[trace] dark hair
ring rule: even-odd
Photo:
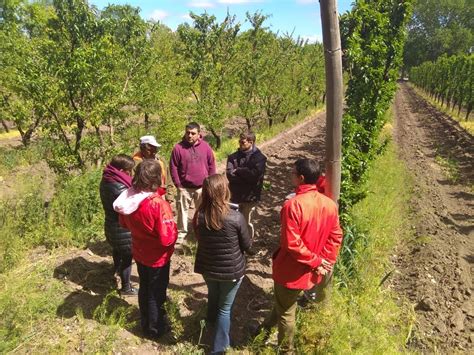
[[[305,184],[315,184],[321,174],[320,163],[314,160],[310,159],[298,159],[295,163],[295,168],[298,175],[303,175]]]
[[[162,175],[161,166],[158,161],[150,159],[142,161],[137,167],[132,182],[133,187],[138,191],[155,192],[161,185],[161,181]]]
[[[143,143],[141,144],[140,145],[140,150],[154,148],[157,150],[158,150],[158,147],[152,145],[148,143]]]
[[[230,192],[226,175],[216,174],[208,177],[204,180],[202,190],[202,200],[198,210],[203,213],[206,226],[208,230],[220,230],[223,226],[223,220],[230,210],[229,202],[230,198]]]
[[[252,132],[251,131],[247,131],[240,134],[240,139],[244,139],[248,141],[250,141],[254,143],[256,142],[256,135]]]
[[[192,122],[188,123],[185,127],[186,130],[190,129],[188,130],[197,129],[199,133],[200,131],[200,125],[198,123],[194,122]]]
[[[109,164],[117,169],[127,171],[132,171],[135,165],[134,159],[129,156],[124,154],[118,154],[112,158]]]

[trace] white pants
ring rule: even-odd
[[[201,198],[202,188],[178,188],[177,201],[176,200],[177,212],[177,225],[179,234],[177,243],[181,243],[188,232],[188,215],[191,202],[194,202],[194,207],[196,211],[201,202]]]

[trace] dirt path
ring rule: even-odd
[[[406,296],[415,307],[417,322],[412,344],[417,350],[449,352],[458,351],[472,351],[474,339],[474,306],[472,294],[472,274],[474,258],[474,246],[473,242],[474,230],[474,139],[446,116],[440,113],[422,99],[406,84],[401,84],[395,100],[395,114],[396,120],[395,137],[401,157],[405,160],[414,178],[414,192],[412,200],[413,219],[411,222],[415,229],[415,238],[412,243],[401,248],[394,262],[400,272],[394,281],[393,286]]]
[[[269,189],[264,191],[261,204],[257,209],[255,226],[256,234],[253,245],[258,254],[248,259],[247,273],[237,294],[233,312],[232,337],[235,346],[243,346],[249,341],[249,327],[258,324],[270,309],[271,303],[270,291],[273,285],[271,277],[271,254],[278,244],[279,234],[279,212],[285,197],[292,189],[290,182],[290,171],[292,163],[300,157],[312,157],[322,160],[324,156],[324,136],[325,114],[322,113],[260,146],[268,158],[266,180],[269,184]],[[111,263],[110,250],[105,242],[89,247],[89,250],[79,251],[61,261],[56,269],[55,277],[66,279],[71,285],[71,292],[58,310],[58,315],[64,318],[74,318],[76,307],[82,308],[85,319],[92,319],[93,310],[100,304],[113,285],[111,279]],[[193,260],[192,249],[185,252],[176,252],[172,259],[170,282],[170,295],[179,305],[179,312],[184,328],[179,340],[198,344],[200,329],[199,321],[205,317],[205,311],[207,289],[202,276],[193,272]],[[165,342],[159,345],[139,338],[139,345],[123,350],[127,353],[146,353],[156,351],[173,351],[173,347]],[[139,326],[129,332],[124,330],[121,335],[125,338],[131,338],[135,335],[141,337]],[[207,350],[211,341],[209,332],[205,332],[201,342]],[[137,305],[137,299],[129,297],[119,302],[116,307],[127,303]],[[132,277],[132,281],[139,282],[135,268]],[[137,321],[139,316],[136,311],[132,316]]]

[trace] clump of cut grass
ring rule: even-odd
[[[458,161],[448,156],[449,157],[444,157],[438,154],[435,158],[436,163],[442,168],[443,172],[448,180],[453,183],[459,182],[460,176]]]

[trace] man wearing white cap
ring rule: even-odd
[[[136,153],[133,157],[137,165],[145,159],[154,159],[158,161],[162,169],[162,187],[165,187],[167,191],[166,196],[166,200],[170,203],[174,201],[174,186],[171,182],[171,180],[169,177],[169,172],[166,166],[165,162],[161,157],[157,156],[157,152],[161,145],[157,142],[155,137],[151,135],[145,135],[140,138],[140,151]]]

